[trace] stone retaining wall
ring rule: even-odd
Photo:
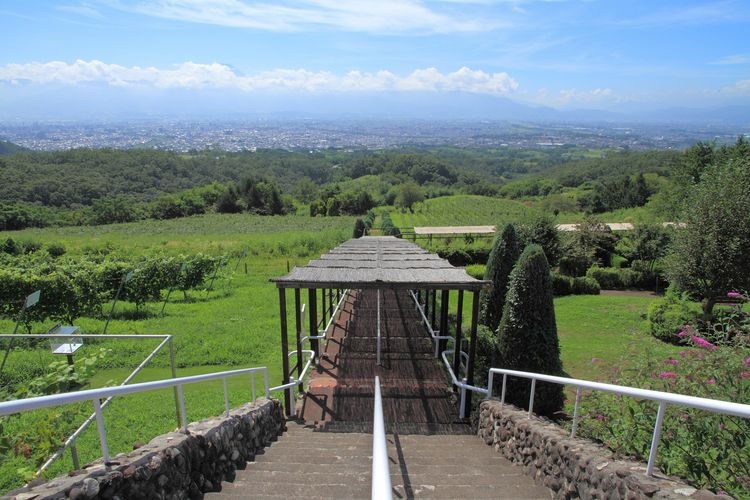
[[[27,499],[78,499],[101,498],[109,499],[160,498],[202,498],[205,492],[218,491],[222,481],[234,479],[236,469],[243,469],[248,461],[254,460],[256,454],[285,431],[285,421],[280,403],[273,399],[260,398],[253,404],[247,404],[230,412],[229,418],[224,416],[193,423],[188,426],[188,434],[174,432],[156,437],[148,444],[130,453],[114,456],[107,468],[100,460],[70,474],[39,484],[33,483],[28,487],[9,493],[10,498]]]
[[[616,459],[610,449],[586,439],[568,437],[569,433],[550,421],[534,416],[528,420],[528,413],[505,403],[502,408],[498,400],[486,400],[481,403],[478,434],[502,456],[524,467],[527,474],[554,492],[555,498],[615,498],[636,499],[645,498],[716,499],[729,497],[716,495],[708,490],[697,490],[680,480],[657,473],[650,477],[645,474],[646,464],[637,462]]]

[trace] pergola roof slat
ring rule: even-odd
[[[293,268],[287,275],[270,280],[280,288],[407,288],[480,290],[487,282],[470,277],[464,269],[455,267],[442,258],[423,249],[412,243],[390,236],[384,237],[364,237],[347,241],[319,258],[310,261],[306,266]]]

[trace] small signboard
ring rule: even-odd
[[[25,309],[34,306],[39,301],[40,297],[40,290],[37,291],[27,296],[24,306]]]
[[[57,339],[52,339],[50,343],[53,354],[67,355],[71,355],[83,345],[83,340],[79,337],[74,337],[68,336],[74,334],[80,329],[76,326],[63,326],[58,324],[49,331],[50,334],[61,335],[65,335],[65,338]]]

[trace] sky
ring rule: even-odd
[[[94,93],[102,99],[139,95],[180,95],[199,100],[203,95],[283,96],[298,98],[314,95],[362,95],[427,93],[436,96],[456,93],[507,98],[517,102],[560,109],[593,109],[610,110],[718,106],[750,102],[750,1],[632,0],[321,0],[90,0],[84,1],[0,0],[0,107],[38,99],[52,110],[68,96]]]

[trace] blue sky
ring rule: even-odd
[[[198,94],[206,89],[223,89],[250,94],[269,91],[295,93],[461,92],[503,96],[514,100],[565,109],[586,108],[617,110],[628,107],[648,108],[731,104],[750,100],[750,1],[478,0],[311,0],[303,1],[265,0],[124,0],[50,1],[2,0],[0,10],[0,104],[41,89],[83,88],[93,85],[121,93],[124,89],[179,89]]]

